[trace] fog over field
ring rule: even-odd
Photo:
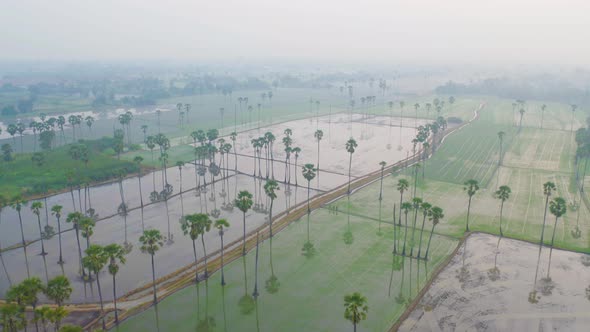
[[[128,0],[122,1],[110,0],[89,2],[72,0],[40,1],[4,1],[0,13],[0,48],[4,50],[0,55],[2,59],[33,59],[74,60],[121,59],[132,60],[159,59],[192,61],[197,60],[244,60],[281,59],[335,63],[390,63],[403,62],[420,64],[431,63],[507,64],[586,65],[590,54],[590,21],[586,15],[590,10],[590,2],[582,0],[508,0],[486,1],[479,0],[421,1],[391,0],[347,1],[325,0],[320,1],[232,0],[219,1],[189,0],[152,1]]]

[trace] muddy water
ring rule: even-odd
[[[559,250],[552,250],[550,265],[550,248],[543,248],[540,254],[538,246],[524,242],[475,233],[469,237],[451,262],[436,279],[417,307],[401,326],[400,331],[554,331],[587,331],[590,321],[590,256]]]

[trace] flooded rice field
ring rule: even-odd
[[[587,331],[590,324],[590,256],[561,250],[552,250],[544,246],[539,253],[539,246],[525,242],[481,234],[474,234],[468,237],[451,262],[436,279],[414,310],[401,326],[399,331]]]
[[[381,160],[393,163],[407,156],[416,130],[404,127],[389,127],[389,117],[374,117],[363,121],[362,116],[354,113],[349,127],[349,114],[337,114],[316,119],[291,121],[268,128],[260,128],[260,133],[272,131],[276,137],[273,163],[254,159],[249,137],[258,137],[259,130],[255,129],[238,135],[237,154],[226,156],[223,162],[216,157],[217,164],[223,166],[222,173],[215,177],[208,173],[196,176],[194,164],[187,163],[183,168],[173,167],[117,182],[51,196],[41,200],[45,205],[40,214],[42,231],[54,235],[43,240],[48,255],[40,256],[41,246],[37,217],[30,209],[31,202],[21,210],[22,230],[27,246],[22,248],[19,215],[15,209],[5,208],[0,212],[0,244],[7,249],[0,255],[7,270],[0,269],[0,294],[1,298],[12,283],[18,283],[29,275],[49,279],[60,274],[68,276],[74,283],[73,302],[93,302],[99,299],[94,283],[84,283],[79,275],[79,258],[76,237],[71,225],[65,222],[68,212],[92,210],[98,221],[89,240],[80,235],[82,252],[89,242],[105,245],[112,243],[124,244],[130,252],[126,263],[117,276],[118,295],[150,283],[149,257],[140,253],[138,239],[143,230],[151,228],[159,229],[169,240],[158,254],[157,277],[164,276],[192,263],[191,242],[181,231],[179,221],[183,214],[206,212],[214,218],[226,218],[232,226],[227,231],[225,241],[229,243],[241,237],[242,213],[231,205],[238,191],[247,190],[254,194],[255,208],[247,213],[247,232],[267,222],[269,202],[263,189],[267,173],[282,182],[280,187],[273,211],[275,215],[305,201],[307,197],[307,184],[301,174],[301,165],[305,163],[317,163],[317,142],[312,137],[317,127],[326,132],[320,143],[320,170],[317,177],[310,184],[310,197],[347,183],[349,155],[343,146],[352,133],[359,145],[353,157],[351,174],[354,178],[379,169]],[[292,157],[287,167],[281,139],[285,128],[292,128],[294,145],[303,150],[297,161]],[[214,252],[220,249],[217,232],[208,232],[205,238],[208,253]],[[166,181],[172,186],[171,195],[167,200],[151,202],[153,193],[161,192]],[[59,238],[57,232],[59,225],[62,230],[61,239],[65,263],[63,267],[56,263],[59,258]],[[63,206],[60,225],[51,213],[51,207],[58,204]],[[104,271],[105,276],[100,279],[105,290],[111,287],[109,275]],[[121,212],[120,208],[123,201],[127,207],[127,214]],[[106,301],[112,298],[111,292],[103,292]],[[200,195],[195,189],[198,185],[202,188]],[[198,249],[198,256],[202,257],[202,249]],[[397,119],[391,119],[393,126]],[[388,144],[390,130],[392,134]]]

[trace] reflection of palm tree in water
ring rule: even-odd
[[[208,279],[206,279],[205,282],[206,291],[205,302],[205,316],[202,320],[200,319],[199,318],[199,313],[197,314],[198,322],[196,331],[214,331],[216,326],[216,323],[214,317],[209,315],[208,310],[209,291],[208,286]],[[199,297],[196,301],[200,301]],[[199,287],[198,284],[197,287]]]
[[[222,287],[222,305],[223,321],[224,325],[223,330],[226,332],[227,332],[227,323],[225,299],[225,287]]]
[[[488,278],[492,281],[497,281],[500,277],[500,271],[497,266],[497,260],[499,252],[499,245],[502,238],[503,237],[499,237],[498,240],[495,252],[494,263],[494,267],[489,269],[487,275],[488,273]]]
[[[170,218],[168,205],[168,201],[169,200],[165,199],[165,204],[167,220],[167,238],[168,244],[172,244],[174,242],[173,239],[173,234],[171,233],[170,224]]]
[[[242,256],[244,275],[244,295],[240,298],[238,302],[238,306],[240,307],[240,311],[243,315],[247,315],[251,313],[254,309],[255,301],[253,297],[248,293],[247,280],[246,259],[245,255],[243,256]]]
[[[460,283],[461,284],[461,288],[464,289],[466,283],[469,278],[470,274],[470,273],[465,264],[467,248],[468,240],[467,238],[464,243],[464,246],[462,256],[462,266],[458,272],[456,276]]]
[[[159,332],[160,332],[160,328],[159,315],[157,302],[154,307],[155,307],[155,311],[154,309],[155,314],[156,330]]]
[[[278,292],[280,287],[280,283],[277,276],[275,275],[273,263],[273,255],[272,251],[273,247],[272,242],[273,238],[271,236],[270,241],[270,260],[271,276],[267,279],[265,283],[265,287],[268,293],[270,294],[274,294]]]
[[[392,256],[392,265],[390,278],[389,282],[388,293],[388,297],[390,297],[391,293],[391,288],[393,279],[393,275],[394,271],[398,271],[403,268],[404,262],[404,258],[405,257],[394,254]],[[401,287],[403,286],[400,286],[400,296],[401,294]],[[403,281],[403,275],[402,277],[402,283]]]
[[[537,262],[535,275],[534,280],[533,288],[531,292],[529,293],[528,300],[531,303],[537,303],[540,297],[537,296],[537,292],[536,287],[537,280],[539,267],[540,264],[541,250],[539,250]]]

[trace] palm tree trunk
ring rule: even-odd
[[[245,240],[246,234],[246,212],[243,212],[243,248],[242,255],[245,256],[246,252],[246,244]]]
[[[414,255],[413,254],[414,244],[415,233],[417,220],[418,210],[416,207],[414,215],[414,219],[412,229],[411,239],[410,244],[411,245],[410,252],[410,256]]]
[[[383,183],[383,176],[384,170],[382,167],[381,172],[380,186],[379,201],[383,200],[382,199],[382,195]]]
[[[504,200],[501,201],[500,216],[500,235],[503,236],[502,226],[502,222],[503,210]]]
[[[104,310],[102,294],[101,288],[99,275],[99,271],[94,271],[96,276],[97,285],[99,296],[100,305],[101,315],[103,314]],[[103,320],[103,326],[104,324],[104,318]]]
[[[399,202],[400,207],[400,211],[398,224],[401,228],[401,221],[402,217],[401,208],[403,200],[403,193],[405,192],[401,191],[400,192],[400,204]],[[394,223],[395,225],[395,221],[394,219]]]
[[[559,217],[556,217],[555,219],[553,231],[550,248],[550,252],[549,257],[548,267],[547,278],[549,278],[549,273],[551,265],[551,258],[555,235],[556,231],[557,223]]]
[[[427,260],[430,246],[432,238],[434,231],[435,225],[433,222],[433,224],[430,235],[429,236],[428,244],[427,245],[427,249],[425,254],[424,259]]]
[[[115,323],[118,323],[118,317],[117,304],[116,285],[116,275],[114,274],[112,275],[113,283],[113,293],[114,309],[115,319]]]
[[[469,232],[469,223],[470,209],[472,196],[469,196],[468,206],[466,222],[466,232]]]
[[[272,211],[273,207],[274,199],[271,199],[270,207],[269,212],[269,220],[270,238],[274,237],[273,236],[272,227]]]
[[[549,195],[546,195],[546,199],[544,213],[542,231],[540,241],[540,251],[542,247],[543,246],[544,232],[546,220],[547,210],[548,205]]]
[[[77,244],[79,256],[79,263],[80,269],[82,272],[82,276],[85,277],[85,271],[82,267],[82,254],[80,241],[79,236],[79,230],[76,224],[74,227],[76,235]]]
[[[42,250],[41,255],[43,256],[47,254],[45,251],[44,245],[44,241],[42,231],[40,217],[41,216],[37,215],[38,223],[39,232],[40,236],[41,246]]]
[[[404,243],[402,253],[402,255],[405,255],[406,251],[407,235],[408,231],[407,216],[407,211],[405,214],[405,228],[404,239]]]
[[[395,222],[396,218],[395,219],[396,213],[396,207],[394,202],[393,213],[393,218],[394,242],[393,254],[397,253],[397,234],[396,230],[397,226]]]
[[[140,206],[143,208],[144,205],[143,202],[142,188],[141,183],[141,170],[138,175],[138,182],[140,198]]]
[[[199,282],[198,269],[198,260],[197,256],[195,240],[193,238],[192,243],[192,245],[194,257],[195,269],[195,278],[197,284]]]
[[[19,219],[21,233],[22,243],[23,247],[26,247],[26,244],[24,236],[24,232],[22,219],[21,212],[17,210]]]
[[[224,253],[223,234],[223,230],[220,230],[221,244],[221,285],[223,286],[225,285],[224,270]]]
[[[351,169],[352,157],[352,153],[350,153],[349,162],[349,166],[348,179],[349,177],[348,186],[348,194],[352,193],[351,192],[350,188],[351,182]]]
[[[419,244],[419,248],[417,257],[420,258],[421,248],[422,241],[423,237],[424,227],[425,227],[426,213],[424,213],[423,217],[423,221],[420,234]]]
[[[207,264],[207,258],[206,249],[204,241],[204,237],[202,233],[201,235],[202,245],[203,246],[204,254],[204,265],[205,269],[204,274],[206,279],[208,277]]]
[[[151,258],[152,275],[153,285],[152,283],[153,289],[153,299],[155,305],[157,302],[156,286],[155,279],[155,267],[154,260],[154,256],[152,253]]]
[[[310,181],[308,180],[307,197],[307,211],[309,215],[310,212]]]

